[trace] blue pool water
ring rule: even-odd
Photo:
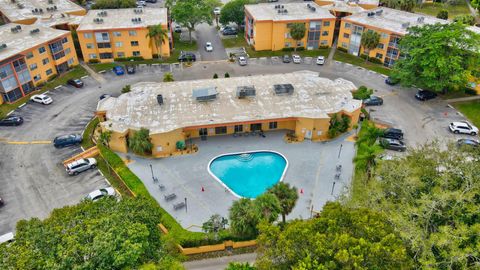
[[[253,152],[242,154],[238,154],[226,155],[215,158],[210,164],[210,171],[231,190],[239,196],[249,198],[255,198],[263,193],[270,187],[280,181],[287,165],[286,159],[277,153],[264,151],[265,152]]]

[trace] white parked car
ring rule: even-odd
[[[238,62],[240,66],[244,66],[247,65],[247,61],[246,57],[242,56],[241,55],[238,59]]]
[[[206,42],[205,46],[205,50],[208,52],[212,52],[213,51],[213,47],[211,42]]]
[[[84,158],[72,162],[67,164],[66,166],[66,170],[69,175],[76,175],[80,173],[89,169],[93,169],[96,168],[97,162],[95,158]]]
[[[301,57],[298,55],[294,55],[292,56],[293,62],[293,63],[298,64],[302,63],[301,62]]]
[[[108,188],[104,188],[93,191],[89,193],[86,197],[86,199],[94,201],[96,201],[106,196],[115,196],[116,194],[115,190],[111,187],[106,187]]]
[[[137,1],[137,6],[143,6],[141,7],[146,6],[146,1],[140,0],[141,1]]]
[[[51,104],[53,102],[52,98],[44,94],[40,94],[36,95],[33,95],[30,99],[31,101],[39,103],[46,105]]]
[[[220,7],[216,7],[216,9],[215,7],[213,11],[215,15],[220,15],[221,11],[221,8]]]
[[[474,136],[478,134],[479,133],[479,129],[470,123],[466,121],[460,121],[458,122],[454,122],[450,123],[449,128],[453,133],[458,134],[460,133],[465,134],[469,134]]]
[[[325,62],[325,57],[323,56],[318,56],[316,60],[316,64],[319,65],[323,65]]]

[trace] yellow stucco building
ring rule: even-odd
[[[44,83],[51,78],[66,71],[73,66],[78,65],[78,61],[70,31],[59,30],[35,25],[23,25],[10,23],[5,25],[0,26],[0,104],[13,102],[33,91],[36,86]]]
[[[158,54],[164,57],[170,56],[170,49],[172,45],[171,33],[167,21],[167,9],[161,8],[134,8],[129,9],[90,10],[81,21],[77,31],[82,52],[85,62],[93,60],[101,62],[112,62],[117,58],[140,57],[144,59],[151,59]],[[154,41],[147,37],[148,31],[148,26],[161,25],[168,30],[168,37],[164,39],[163,44],[157,49]]]
[[[245,37],[247,41],[256,50],[271,50],[276,51],[288,47],[303,47],[306,49],[317,49],[321,47],[332,47],[336,18],[329,11],[312,2],[308,3],[291,3],[273,4],[265,3],[250,5],[245,5]],[[305,37],[301,40],[297,42],[291,38],[289,27],[292,23],[304,23],[307,29]]]
[[[111,96],[98,102],[97,115],[101,120],[102,131],[112,131],[112,136],[109,145],[114,151],[128,152],[127,139],[141,128],[149,128],[151,141],[153,145],[153,157],[163,157],[178,154],[178,142],[187,142],[191,139],[199,138],[206,139],[211,136],[231,135],[236,133],[265,132],[272,130],[286,130],[299,141],[308,140],[319,141],[327,139],[331,116],[347,115],[351,120],[351,125],[358,122],[362,101],[352,99],[352,93],[356,88],[352,82],[342,79],[331,80],[319,77],[318,73],[310,71],[300,71],[291,73],[242,77],[161,83],[139,83],[132,86],[132,91],[116,98]]]

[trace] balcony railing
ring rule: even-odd
[[[388,45],[389,47],[398,48],[399,43],[398,45],[398,43],[391,42],[390,41]]]

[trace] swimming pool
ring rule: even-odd
[[[253,151],[238,153],[231,153],[218,156],[211,160],[208,166],[209,173],[236,196],[238,197],[255,198],[263,193],[270,187],[282,180],[287,169],[288,165],[287,159],[279,153],[272,151],[261,150],[263,151]]]

